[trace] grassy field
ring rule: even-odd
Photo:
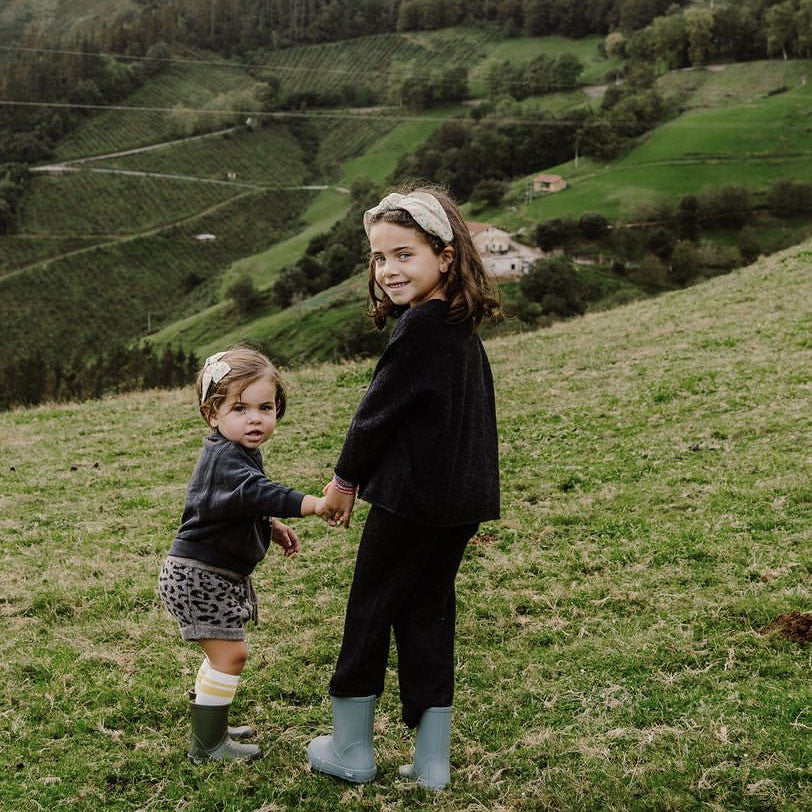
[[[438,797],[396,777],[411,751],[411,737],[400,722],[394,669],[375,716],[379,779],[360,789],[308,771],[304,743],[330,726],[326,688],[339,644],[346,594],[365,507],[361,505],[349,531],[330,530],[314,519],[296,521],[304,552],[291,561],[275,554],[256,571],[262,623],[250,632],[251,657],[235,703],[235,717],[258,727],[266,758],[252,766],[192,766],[185,761],[186,697],[201,656],[180,639],[156,598],[156,573],[177,524],[186,483],[204,432],[189,388],[0,413],[0,522],[4,531],[1,577],[0,742],[6,774],[0,785],[0,809],[17,812],[52,809],[224,812],[300,810],[804,810],[812,805],[809,777],[809,651],[766,625],[783,614],[810,611],[808,436],[810,243],[702,285],[530,333],[487,342],[497,385],[504,518],[483,526],[465,558],[458,582],[457,688],[452,738],[452,786]],[[328,477],[348,421],[371,373],[372,362],[319,366],[288,372],[289,411],[265,453],[268,472],[288,483],[315,492]]]
[[[638,207],[664,200],[675,202],[685,193],[696,193],[705,186],[720,187],[734,182],[756,190],[765,189],[781,176],[804,181],[812,180],[807,119],[812,90],[809,84],[800,85],[799,72],[812,67],[808,59],[780,69],[762,71],[760,84],[753,86],[754,68],[748,64],[726,66],[725,70],[669,74],[675,82],[692,80],[697,87],[691,92],[682,84],[680,92],[688,111],[651,132],[638,146],[613,161],[605,163],[583,158],[547,170],[565,176],[570,187],[562,193],[536,197],[526,204],[524,196],[528,177],[512,184],[516,210],[485,211],[481,216],[515,228],[523,223],[596,211],[609,218],[630,217]],[[726,99],[720,107],[707,108],[707,98]],[[794,81],[794,85],[779,93],[786,81]]]

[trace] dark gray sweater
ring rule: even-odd
[[[448,302],[432,300],[402,313],[374,372],[373,379],[353,418],[335,469],[338,477],[360,485],[360,497],[391,512],[425,524],[451,526],[479,522],[499,518],[499,468],[493,380],[485,350],[478,335],[472,334],[468,323],[448,324]]]
[[[304,494],[286,486],[271,481],[265,476],[261,453],[226,439],[217,430],[204,439],[203,448],[186,491],[186,501],[180,527],[169,551],[170,555],[194,559],[248,576],[266,554],[271,538],[270,517],[300,516]]]

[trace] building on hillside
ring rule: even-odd
[[[512,239],[509,233],[490,224],[484,223],[468,222],[467,225],[474,244],[481,256],[486,270],[491,276],[503,278],[518,277],[527,271],[535,261],[543,256],[543,252],[539,249],[522,245]]]
[[[567,183],[565,179],[559,175],[551,174],[539,174],[533,178],[533,193],[543,192],[552,193],[561,191],[567,188]]]

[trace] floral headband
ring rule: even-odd
[[[205,401],[209,388],[212,383],[216,384],[231,371],[230,365],[221,359],[227,353],[223,351],[208,357],[204,364],[204,369],[201,384],[201,404]]]
[[[453,239],[453,231],[446,212],[438,200],[433,195],[423,192],[413,192],[407,195],[392,193],[383,198],[377,206],[366,211],[363,218],[365,230],[368,236],[373,219],[378,215],[391,210],[404,210],[409,213],[418,225],[422,227],[425,231],[438,237],[446,243],[451,243]]]

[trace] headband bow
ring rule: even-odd
[[[205,362],[203,375],[201,385],[201,403],[205,401],[209,387],[212,383],[216,384],[232,370],[227,362],[220,360],[227,353],[223,351],[208,357]]]
[[[377,206],[366,211],[363,219],[365,231],[368,235],[374,217],[387,211],[399,209],[407,211],[412,217],[425,231],[438,237],[446,243],[451,243],[453,239],[453,231],[446,212],[440,203],[433,195],[423,192],[413,192],[407,195],[392,193],[383,198]]]

